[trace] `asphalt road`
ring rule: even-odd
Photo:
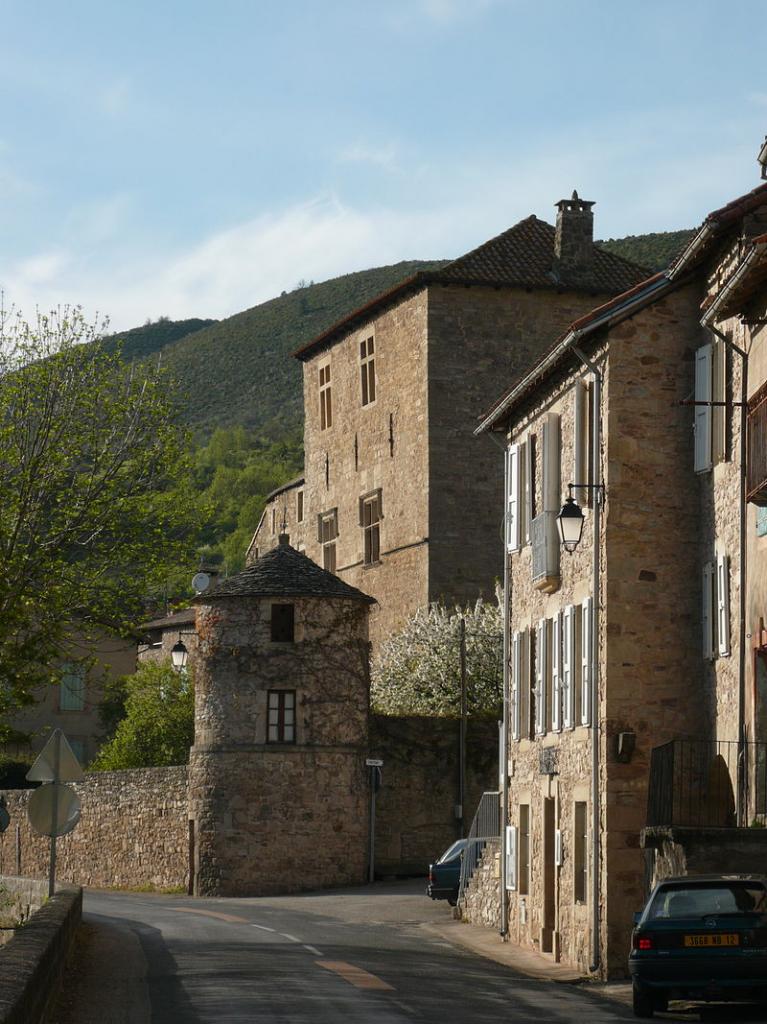
[[[448,918],[447,906],[424,898],[422,883],[378,884],[373,888],[265,899],[191,899],[187,897],[86,892],[84,937],[55,1024],[267,1024],[336,1024],[342,1020],[362,1024],[496,1024],[508,1021],[607,1023],[634,1019],[629,1009],[588,991],[588,987],[534,980],[447,941],[432,926]]]

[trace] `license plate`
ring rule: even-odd
[[[713,934],[695,935],[684,935],[684,947],[711,947],[738,946],[740,943],[740,938],[738,934],[712,933]]]

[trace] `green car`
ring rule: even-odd
[[[467,844],[466,839],[460,839],[455,842],[442,854],[438,860],[429,866],[427,894],[431,899],[446,899],[451,906],[456,906],[460,884],[461,859]]]
[[[633,1007],[636,1017],[651,1017],[655,1011],[665,1011],[669,1000],[718,1001],[767,1000],[767,877],[760,875],[702,875],[666,879],[655,888],[644,910],[636,915],[629,964],[633,988]]]

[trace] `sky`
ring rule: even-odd
[[[160,317],[225,317],[306,282],[403,260],[454,258],[532,213],[553,223],[555,202],[573,191],[595,202],[595,235],[603,238],[697,226],[708,212],[760,183],[756,156],[767,131],[767,13],[764,0],[423,0],[66,0],[0,0],[4,40],[0,72],[0,284],[5,302],[30,315],[58,304],[81,304],[89,317],[106,316],[117,331]]]

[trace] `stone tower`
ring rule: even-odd
[[[325,570],[291,547],[283,534],[278,545],[245,570],[195,599],[199,659],[196,674],[195,741],[191,751],[189,771],[190,814],[194,831],[192,863],[195,895],[262,895],[363,882],[365,876],[368,796],[365,763],[368,746],[369,688],[368,611],[374,600]]]

